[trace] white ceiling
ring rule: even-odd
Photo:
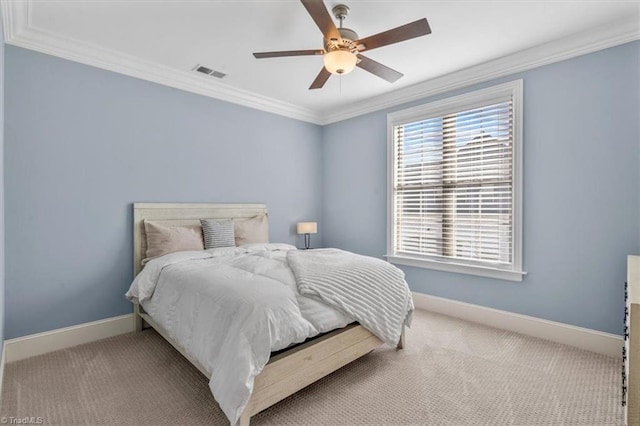
[[[322,58],[312,56],[255,60],[251,52],[323,48],[321,33],[298,0],[179,1],[159,0],[117,1],[113,0],[25,0],[19,5],[14,1],[3,1],[3,12],[7,42],[160,82],[162,77],[152,76],[154,66],[159,76],[174,73],[174,79],[189,80],[190,90],[229,100],[237,92],[242,99],[254,98],[264,105],[275,103],[288,110],[300,109],[315,122],[337,110],[350,108],[410,86],[418,85],[455,72],[541,45],[551,46],[559,40],[584,38],[594,45],[600,32],[610,34],[620,28],[626,32],[621,41],[639,38],[640,1],[559,1],[545,0],[475,1],[471,0],[425,1],[377,1],[343,0],[352,10],[344,25],[364,37],[425,17],[430,24],[433,34],[370,51],[366,55],[405,74],[403,78],[391,84],[358,68],[345,77],[332,76],[323,89],[310,91],[308,87],[322,67]],[[197,63],[227,73],[222,81],[191,71]],[[329,9],[341,1],[324,1]],[[130,72],[120,70],[125,62],[128,69],[139,68]]]

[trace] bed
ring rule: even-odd
[[[252,416],[269,407],[334,371],[372,351],[384,343],[378,337],[359,324],[354,323],[339,329],[325,333],[307,341],[271,354],[265,366],[255,378],[250,398],[238,418],[238,425],[248,425]],[[268,213],[265,204],[210,204],[206,203],[192,204],[135,203],[133,218],[133,242],[134,278],[142,271],[142,261],[146,252],[146,241],[144,221],[149,220],[178,226],[198,224],[201,218],[222,219],[234,219],[249,218]],[[141,331],[145,323],[152,327],[208,378],[212,377],[211,368],[206,367],[193,356],[155,319],[145,309],[134,299],[134,318],[136,331]],[[396,346],[400,349],[404,347],[404,327]]]

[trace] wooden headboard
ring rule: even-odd
[[[141,271],[142,267],[141,263],[146,253],[146,238],[144,224],[144,219],[156,221],[169,225],[179,225],[200,224],[199,220],[207,218],[220,219],[245,218],[267,213],[267,208],[265,204],[225,204],[203,203],[133,203],[133,246],[134,278]]]

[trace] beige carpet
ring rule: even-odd
[[[620,402],[620,361],[581,350],[418,310],[412,328],[407,331],[407,349],[382,348],[349,365],[252,418],[252,425],[362,425],[377,424],[392,425],[619,425],[623,423]],[[139,334],[128,334],[8,364],[5,366],[1,416],[21,418],[42,416],[45,424],[80,425],[104,424],[125,425],[175,425],[228,424],[211,395],[205,378],[154,331],[149,330]]]

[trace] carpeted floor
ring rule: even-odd
[[[407,330],[407,348],[401,351],[391,348],[380,348],[252,418],[251,425],[371,425],[622,425],[623,417],[620,401],[620,360],[529,337],[423,311],[417,311],[412,328]],[[8,418],[42,417],[44,424],[79,425],[107,424],[120,425],[229,425],[211,395],[206,379],[154,331],[148,330],[138,334],[128,334],[8,364],[5,366],[1,415]]]

